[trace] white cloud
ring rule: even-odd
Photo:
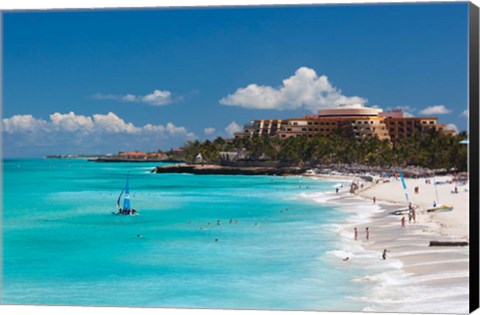
[[[141,97],[141,100],[146,103],[148,103],[154,105],[164,105],[169,104],[173,102],[172,97],[172,95],[170,91],[154,90],[154,92]]]
[[[443,105],[435,105],[426,108],[420,111],[420,114],[427,115],[434,115],[447,114],[451,112],[452,111],[448,109]]]
[[[4,131],[11,134],[17,132],[28,133],[37,132],[43,130],[48,130],[48,123],[44,120],[35,118],[31,115],[15,115],[7,119],[3,119],[2,127],[2,131]]]
[[[124,96],[120,99],[123,101],[128,102],[133,102],[138,101],[137,97],[136,96],[131,94],[128,94]]]
[[[469,114],[468,109],[465,109],[460,115],[465,117],[469,117]]]
[[[146,124],[142,126],[127,122],[112,112],[105,114],[94,114],[90,116],[78,115],[73,112],[64,114],[56,112],[50,115],[48,120],[36,118],[31,115],[15,115],[9,118],[4,118],[1,125],[4,133],[4,151],[6,155],[22,156],[26,154],[35,155],[41,154],[90,153],[94,152],[101,153],[116,152],[122,150],[149,150],[168,149],[182,145],[185,141],[197,139],[196,135],[185,127],[169,122],[164,125]]]
[[[144,103],[156,106],[161,106],[170,104],[176,101],[181,100],[181,97],[174,98],[171,92],[167,90],[163,90],[155,89],[152,93],[144,95],[136,95],[132,94],[120,95],[107,94],[97,93],[92,96],[94,99],[105,100],[105,99],[126,102]]]
[[[93,119],[95,131],[101,132],[114,133],[138,133],[142,130],[140,128],[135,126],[131,123],[127,123],[112,112],[105,115],[99,114],[94,114]]]
[[[280,87],[263,86],[255,84],[251,84],[246,87],[237,89],[234,93],[222,98],[219,102],[224,105],[258,109],[274,109],[278,110],[295,109],[303,108],[311,111],[315,111],[321,108],[335,106],[344,104],[349,105],[359,103],[367,103],[366,99],[358,96],[348,97],[343,95],[341,90],[333,86],[325,75],[319,76],[314,70],[307,67],[302,67],[297,69],[294,75],[284,80]]]
[[[205,127],[204,132],[206,135],[210,135],[214,133],[216,130],[215,128],[209,127],[210,128],[206,128]]]
[[[3,118],[2,123],[3,131],[12,134],[14,133],[41,132],[55,133],[56,132],[92,134],[102,134],[106,133],[115,134],[134,134],[157,133],[163,133],[171,135],[185,135],[189,137],[195,135],[182,126],[176,126],[170,122],[165,125],[157,125],[147,124],[143,126],[136,126],[130,122],[128,123],[110,111],[108,114],[94,114],[91,116],[77,115],[73,112],[66,114],[62,114],[57,112],[50,115],[50,120],[37,119],[31,115],[15,115],[10,118]]]
[[[458,133],[458,129],[456,125],[454,124],[447,124],[445,127],[445,129],[449,130],[453,130],[455,133],[456,134]]]
[[[90,131],[92,130],[94,123],[91,117],[87,117],[82,115],[75,115],[75,113],[71,112],[67,114],[61,114],[57,112],[50,115],[51,124],[54,129],[58,130],[71,131],[71,132],[79,130]]]
[[[241,126],[240,126],[234,121],[232,121],[224,130],[226,131],[228,135],[233,136],[235,132],[238,132],[242,130]]]
[[[194,137],[195,135],[187,130],[185,127],[178,127],[173,124],[174,123],[168,122],[165,128],[165,130],[171,135],[185,135],[190,138]]]

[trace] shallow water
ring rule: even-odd
[[[351,298],[365,293],[365,284],[350,281],[362,274],[361,270],[344,266],[325,257],[326,253],[334,251],[340,236],[328,227],[349,215],[336,210],[336,205],[315,202],[302,197],[307,192],[334,191],[335,182],[295,177],[261,176],[202,176],[182,174],[152,174],[148,172],[159,163],[96,163],[80,160],[19,159],[4,161],[4,205],[3,209],[4,257],[2,303],[17,304],[148,306],[214,308],[317,310],[362,310],[366,304]],[[137,216],[113,216],[116,200],[125,183],[126,173],[130,173],[131,205],[141,213]]]

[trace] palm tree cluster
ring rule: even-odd
[[[347,130],[339,128],[329,137],[320,136],[310,137],[293,137],[285,139],[279,139],[275,137],[259,136],[246,137],[227,140],[219,137],[213,141],[208,140],[187,142],[182,148],[187,162],[194,162],[196,154],[201,153],[204,160],[215,165],[220,162],[220,151],[238,152],[243,149],[247,154],[247,159],[251,161],[257,161],[262,157],[285,164],[308,167],[335,163],[358,164],[370,166],[393,167],[413,165],[433,169],[441,169],[463,171],[467,171],[467,147],[459,142],[467,137],[465,131],[457,135],[443,134],[433,129],[426,132],[417,132],[411,137],[401,139],[394,143],[374,137],[365,138],[360,140],[353,137]]]

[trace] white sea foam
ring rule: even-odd
[[[389,271],[378,275],[372,276],[371,280],[374,282],[370,295],[355,299],[372,305],[367,307],[366,306],[365,311],[391,311],[392,309],[398,312],[409,312],[407,311],[435,313],[468,312],[468,303],[465,303],[468,295],[468,287],[450,284],[444,285],[431,285],[423,284],[419,281],[418,277],[412,274],[408,274],[399,270],[396,272]],[[436,279],[447,279],[457,276],[456,272],[451,274],[437,275],[429,275],[427,278],[431,280]],[[462,296],[462,300],[457,298]]]
[[[358,269],[362,276],[352,279],[352,282],[365,284],[368,288],[366,296],[356,296],[351,299],[367,304],[363,311],[428,312],[456,312],[468,312],[468,286],[462,285],[451,286],[438,284],[452,279],[468,277],[468,271],[436,272],[425,275],[418,275],[406,272],[402,269],[404,266],[403,262],[395,257],[400,257],[424,254],[439,254],[451,252],[451,249],[427,249],[411,250],[399,253],[390,253],[387,260],[383,260],[380,252],[366,249],[362,244],[363,240],[354,241],[353,236],[353,227],[371,222],[372,216],[384,211],[380,206],[372,204],[364,199],[357,197],[349,197],[347,202],[343,199],[338,199],[331,193],[308,194],[303,196],[320,203],[329,203],[337,205],[339,211],[349,214],[343,223],[329,224],[323,228],[338,235],[337,249],[326,252],[322,259],[338,266],[340,260],[349,257],[348,263],[349,267]],[[434,264],[468,262],[468,259],[451,259],[438,262]],[[410,265],[408,266],[428,266],[434,262],[423,262]],[[385,222],[386,226],[399,224],[395,222],[391,223]],[[410,238],[405,241],[416,241]]]
[[[310,192],[308,193],[304,192],[306,193],[301,193],[299,194],[299,198],[307,200],[311,200],[316,202],[319,203],[325,203],[331,201],[331,200],[339,198],[338,196],[333,193],[327,192]]]

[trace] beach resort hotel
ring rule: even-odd
[[[338,128],[345,128],[349,130],[354,137],[359,139],[377,136],[381,140],[387,140],[395,142],[402,138],[409,137],[413,135],[416,131],[425,131],[433,128],[439,132],[453,134],[455,131],[447,129],[445,124],[438,124],[438,117],[405,117],[404,113],[401,109],[397,109],[384,112],[381,108],[366,107],[361,104],[354,104],[319,110],[317,114],[312,114],[306,115],[302,118],[280,119],[271,119],[253,120],[250,125],[245,125],[242,132],[235,133],[235,138],[250,137],[255,135],[264,136],[273,136],[283,139],[294,137],[312,137],[318,135],[329,137]]]

